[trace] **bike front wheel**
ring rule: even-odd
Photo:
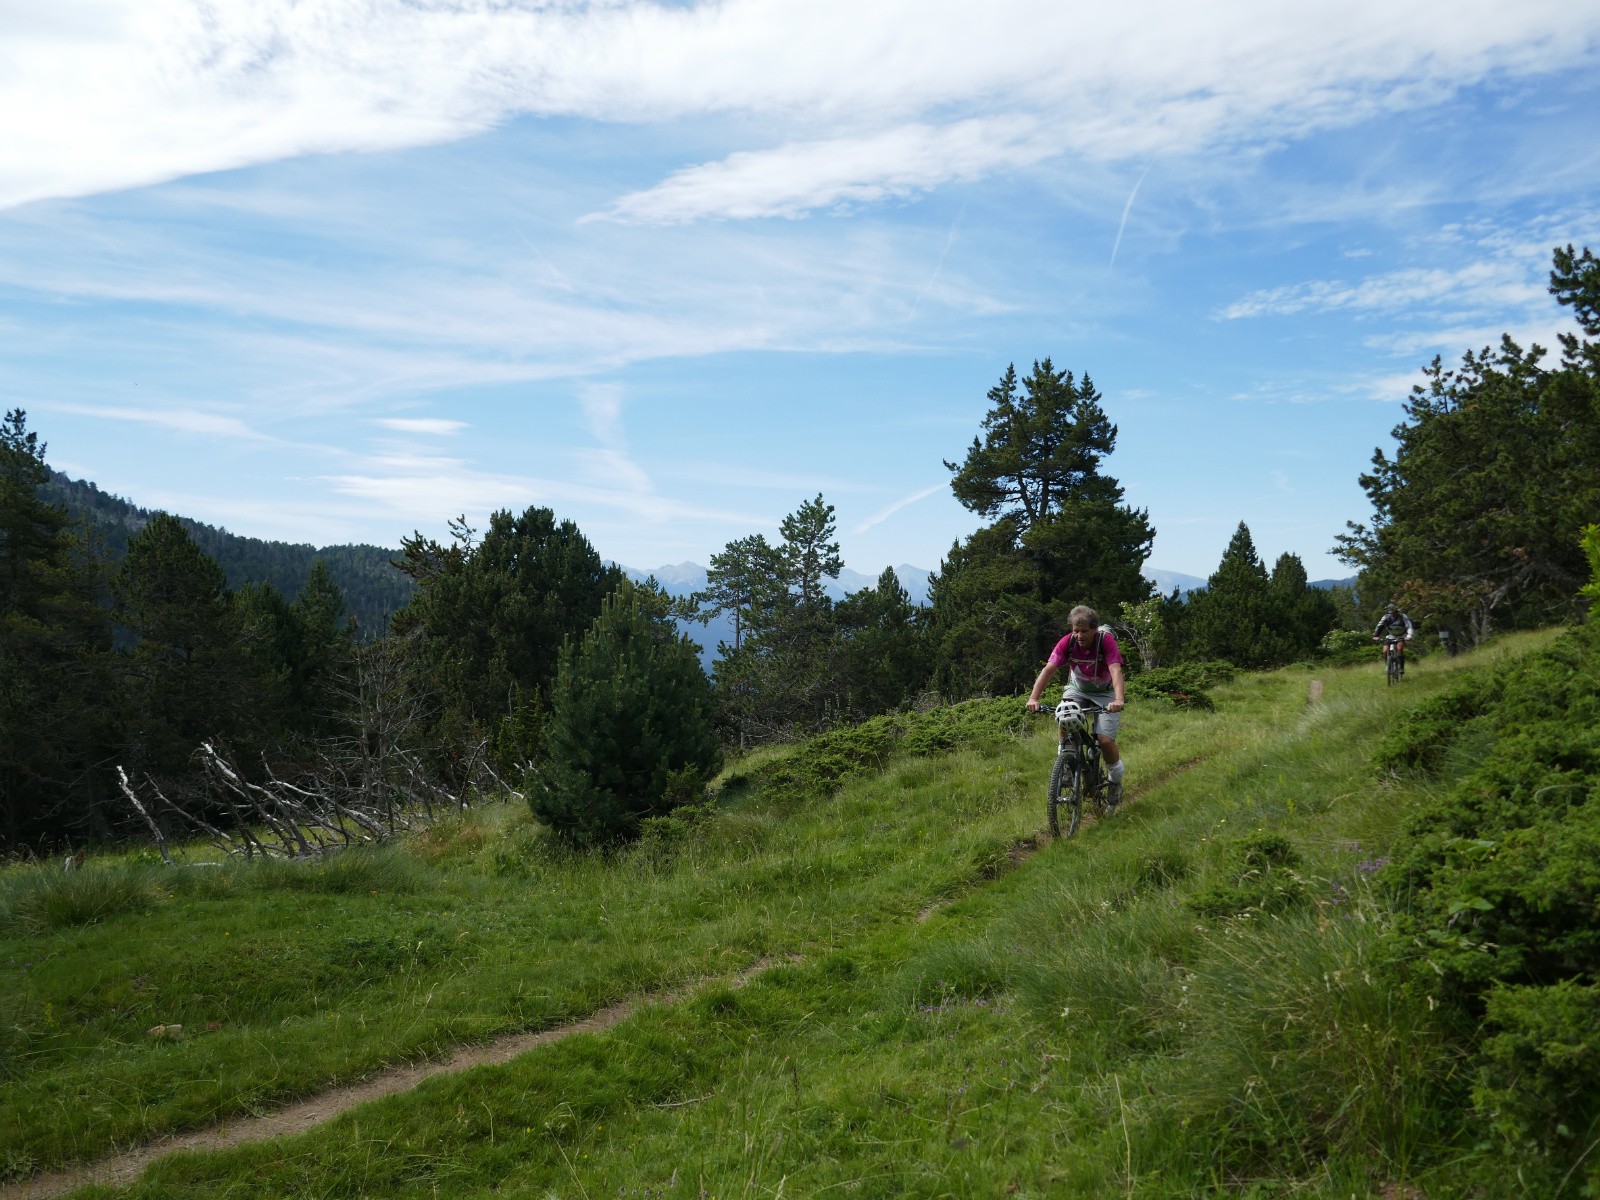
[[[1081,812],[1081,779],[1076,767],[1074,754],[1062,753],[1057,756],[1050,777],[1047,814],[1050,833],[1054,839],[1072,838],[1078,830]]]

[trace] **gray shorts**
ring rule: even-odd
[[[1069,685],[1063,689],[1062,698],[1079,700],[1100,709],[1095,718],[1095,727],[1097,735],[1115,740],[1120,726],[1121,712],[1113,713],[1104,711],[1105,707],[1115,700],[1115,692],[1087,692]]]

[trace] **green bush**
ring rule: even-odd
[[[1317,659],[1336,665],[1348,665],[1371,661],[1375,661],[1374,646],[1370,635],[1363,632],[1344,629],[1331,629],[1324,635],[1317,649]]]
[[[1581,985],[1569,978],[1551,986],[1510,986],[1493,988],[1486,996],[1486,1025],[1496,1031],[1484,1041],[1473,1097],[1476,1108],[1491,1117],[1496,1131],[1510,1144],[1545,1155],[1554,1147],[1564,1160],[1585,1150],[1596,1132],[1596,1114],[1600,1114],[1600,985]]]
[[[581,645],[564,645],[545,731],[546,758],[529,781],[529,806],[558,836],[573,846],[605,845],[637,838],[642,819],[662,816],[684,802],[698,799],[721,763],[711,686],[691,642],[677,634],[665,618],[652,613],[637,590],[627,584],[607,601]]]
[[[1277,834],[1257,832],[1230,842],[1225,852],[1223,879],[1196,891],[1186,902],[1191,911],[1208,917],[1231,917],[1245,914],[1281,911],[1299,903],[1306,895],[1306,883],[1295,871],[1301,861],[1299,853],[1288,840]]]
[[[879,771],[891,758],[901,755],[926,755],[1012,739],[1039,719],[1028,714],[1020,697],[972,700],[927,711],[890,714],[816,736],[799,745],[792,754],[753,769],[747,777],[760,788],[767,803],[790,807],[828,796],[847,779]]]
[[[1446,752],[1460,739],[1468,734],[1470,724],[1491,710],[1501,691],[1499,680],[1472,674],[1448,690],[1422,702],[1403,715],[1380,740],[1374,758],[1375,766],[1384,774],[1408,770],[1430,773],[1437,770]],[[1476,736],[1492,736],[1492,728],[1478,728]]]
[[[1600,623],[1571,631],[1503,676],[1498,706],[1476,719],[1476,728],[1493,728],[1495,737],[1484,760],[1409,823],[1410,842],[1386,875],[1401,909],[1392,938],[1393,970],[1405,986],[1439,1000],[1472,1035],[1463,1048],[1476,1074],[1475,1102],[1479,1119],[1524,1152],[1534,1149],[1554,1173],[1575,1165],[1600,1125],[1600,1088],[1590,1082],[1595,1076],[1596,991],[1600,980],[1600,694]],[[1449,704],[1470,702],[1448,692],[1417,718],[1412,734],[1413,756],[1425,762],[1439,738],[1430,720],[1448,720]]]
[[[1176,707],[1201,711],[1213,711],[1215,706],[1206,689],[1232,681],[1237,671],[1232,664],[1218,660],[1183,663],[1172,667],[1159,668],[1137,674],[1128,679],[1127,692],[1130,698],[1142,698],[1168,701]]]

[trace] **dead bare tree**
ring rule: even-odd
[[[264,758],[260,775],[253,779],[215,742],[204,742],[193,757],[203,784],[200,803],[181,804],[170,798],[151,776],[144,780],[144,798],[119,766],[122,793],[150,829],[164,860],[171,863],[162,820],[208,840],[230,857],[304,858],[355,845],[379,843],[445,812],[464,810],[487,795],[518,796],[493,772],[486,739],[466,749],[455,775],[464,782],[452,788],[439,780],[428,764],[432,750],[412,744],[416,730],[424,726],[425,708],[405,679],[404,666],[394,645],[382,642],[359,649],[343,687],[345,729],[314,744],[291,772]]]

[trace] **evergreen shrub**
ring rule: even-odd
[[[1472,672],[1447,690],[1424,701],[1402,716],[1381,738],[1374,756],[1374,763],[1381,772],[1392,773],[1408,770],[1429,773],[1436,771],[1449,748],[1466,735],[1468,724],[1490,712],[1500,695],[1500,682],[1491,676]],[[1486,736],[1492,731],[1481,728],[1480,735]]]
[[[923,712],[904,712],[873,718],[856,725],[824,733],[806,741],[786,757],[757,766],[748,775],[740,773],[727,782],[754,782],[770,805],[795,806],[827,797],[848,779],[878,771],[893,757],[903,755],[928,755],[966,747],[997,743],[1017,737],[1033,720],[1018,697],[972,700]]]
[[[1231,681],[1236,673],[1231,664],[1220,661],[1198,661],[1144,672],[1133,677],[1128,681],[1126,690],[1130,697],[1168,700],[1176,707],[1207,711],[1214,710],[1215,704],[1207,693],[1207,688]]]
[[[1295,872],[1302,859],[1293,844],[1280,835],[1260,831],[1229,842],[1225,853],[1224,878],[1196,891],[1185,903],[1190,910],[1202,916],[1231,917],[1253,912],[1258,913],[1281,911],[1296,906],[1307,894],[1306,882]]]
[[[1530,1187],[1552,1186],[1566,1172],[1585,1170],[1591,1189],[1600,1181],[1600,1162],[1591,1153],[1600,1123],[1600,853],[1600,623],[1590,622],[1517,665],[1503,680],[1499,704],[1464,727],[1476,736],[1494,735],[1485,759],[1409,823],[1410,844],[1387,871],[1400,910],[1391,943],[1393,970],[1402,985],[1441,1003],[1468,1034],[1461,1049],[1471,1063],[1476,1117],[1531,1167],[1548,1173]],[[1418,745],[1430,745],[1431,716],[1425,711],[1415,722]],[[1450,693],[1430,703],[1436,711],[1448,706]]]
[[[530,806],[561,840],[575,846],[607,845],[637,838],[641,821],[702,797],[706,781],[721,767],[721,752],[715,729],[713,693],[693,643],[676,633],[667,619],[651,614],[638,590],[627,583],[607,600],[581,644],[563,646],[545,732],[545,759],[531,775],[528,788]]]
[[[1369,634],[1354,630],[1335,628],[1325,633],[1317,649],[1317,657],[1320,661],[1334,665],[1356,665],[1374,660],[1374,644]]]

